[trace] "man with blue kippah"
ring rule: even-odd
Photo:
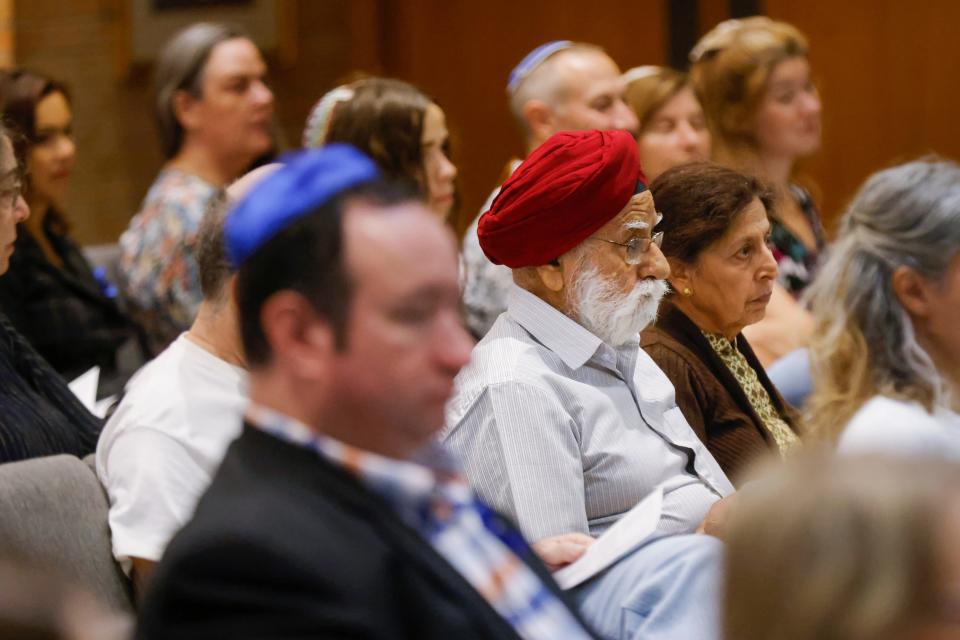
[[[659,246],[663,235],[654,231],[659,218],[641,170],[635,140],[624,131],[558,132],[531,154],[510,178],[478,225],[479,242],[489,259],[512,269],[513,280],[507,309],[473,351],[470,363],[459,373],[442,435],[445,444],[462,459],[468,479],[481,498],[511,517],[536,548],[541,541],[602,535],[648,495],[661,491],[662,504],[653,533],[612,567],[571,590],[588,622],[606,638],[628,639],[651,638],[712,640],[718,637],[720,541],[695,531],[719,532],[732,484],[677,408],[672,383],[639,346],[640,331],[655,318],[670,270]]]
[[[593,638],[541,562],[512,525],[477,499],[434,441],[456,373],[468,360],[472,342],[460,323],[455,240],[415,196],[380,179],[372,161],[351,147],[331,145],[296,156],[248,195],[228,217],[225,236],[231,258],[239,268],[236,287],[243,344],[250,371],[250,398],[241,435],[231,446],[191,522],[174,538],[156,572],[139,618],[139,638],[518,638],[532,640]]]
[[[522,134],[527,155],[556,132],[571,130],[627,130],[636,136],[639,124],[636,116],[624,100],[625,86],[618,66],[600,47],[585,43],[562,40],[546,43],[534,49],[513,69],[508,78],[507,93],[510,110]],[[479,246],[475,221],[465,234],[463,243],[464,285],[463,297],[468,326],[477,337],[482,337],[505,308],[507,293],[511,282],[510,271],[487,260]],[[504,172],[509,175],[521,162],[514,158]],[[496,190],[481,209],[481,213],[487,210]]]

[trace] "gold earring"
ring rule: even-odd
[[[684,287],[682,291],[682,294],[687,297],[693,296],[692,295],[692,290],[688,287]]]

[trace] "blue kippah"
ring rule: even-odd
[[[507,92],[513,94],[521,82],[538,66],[545,60],[556,52],[572,47],[574,43],[568,40],[558,40],[549,42],[539,46],[529,53],[521,61],[510,73],[507,86]]]
[[[285,165],[253,187],[247,196],[240,201],[227,216],[224,226],[224,234],[227,256],[232,266],[236,268],[278,233],[299,218],[327,202],[344,190],[378,178],[379,171],[373,161],[357,149],[347,144],[331,144],[324,147],[287,154],[279,160]]]

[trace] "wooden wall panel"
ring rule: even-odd
[[[381,18],[389,27],[383,50],[383,72],[415,83],[434,96],[447,112],[448,124],[454,136],[455,160],[460,171],[463,201],[458,227],[462,229],[475,215],[497,179],[507,159],[523,153],[522,141],[507,108],[505,85],[510,70],[531,48],[551,39],[575,39],[602,45],[623,69],[640,64],[663,63],[665,54],[665,17],[662,0],[596,0],[592,2],[491,0],[481,3],[440,0],[399,0],[380,2]]]
[[[807,34],[811,45],[811,62],[821,90],[824,108],[824,137],[822,149],[809,164],[809,171],[822,193],[823,213],[828,222],[834,220],[861,183],[872,172],[896,162],[935,152],[953,158],[960,158],[960,127],[956,127],[956,111],[960,103],[960,87],[955,78],[960,65],[960,47],[956,46],[956,25],[960,23],[960,3],[944,0],[909,3],[892,0],[846,0],[842,2],[804,2],[797,0],[764,0],[766,14],[793,23]]]

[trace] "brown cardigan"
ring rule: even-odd
[[[734,484],[745,467],[757,456],[775,449],[776,445],[740,385],[695,324],[668,300],[661,305],[660,316],[655,324],[641,333],[641,346],[662,369],[675,386],[677,403],[689,423]],[[797,433],[796,412],[780,395],[768,377],[744,336],[740,333],[736,340],[737,347],[757,374],[759,380],[769,394],[774,406],[787,424]]]

